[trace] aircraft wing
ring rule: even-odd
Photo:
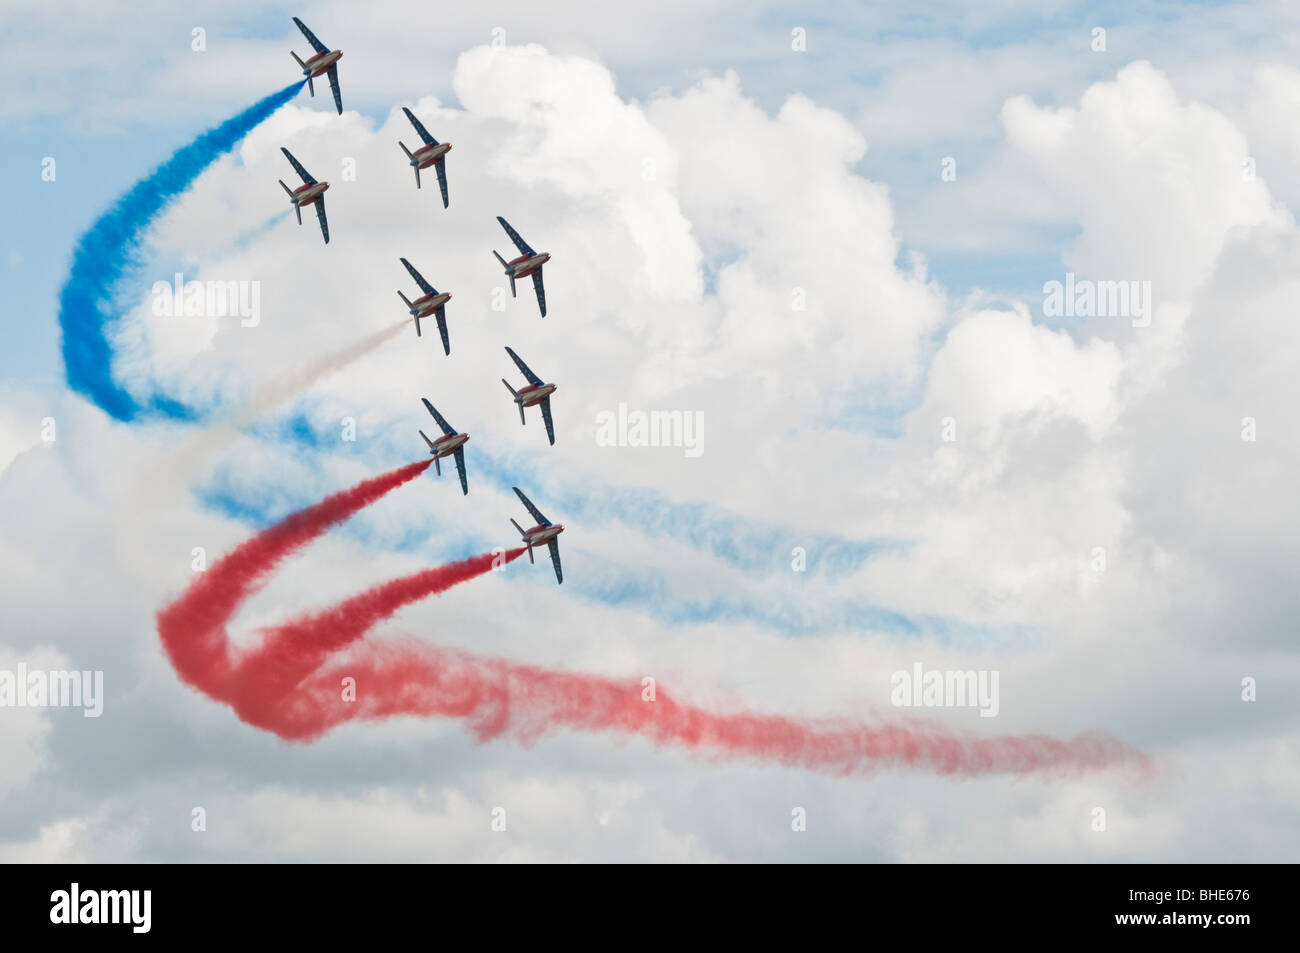
[[[324,53],[329,52],[328,48],[323,44],[319,40],[299,18],[293,16],[293,20],[305,37],[309,43],[317,53]]]
[[[282,152],[305,183],[310,184],[317,184],[317,180],[315,180],[286,148],[282,147]]]
[[[530,255],[535,255],[536,253],[506,221],[503,217],[497,215],[497,219],[519,251],[523,254]]]
[[[550,398],[549,396],[540,401],[540,406],[550,444],[554,445],[555,442],[553,424],[550,405]]]
[[[436,410],[427,398],[422,398],[424,405],[443,431],[446,436],[454,435],[456,432]]]
[[[445,354],[449,355],[450,351],[448,330],[445,317],[445,307],[441,307],[435,310],[435,315]]]
[[[553,537],[547,543],[557,579],[557,583],[562,584],[563,579],[557,538]]]
[[[420,121],[407,107],[403,107],[403,111],[423,141],[427,145],[438,145],[437,141],[429,134],[427,130]]]
[[[439,158],[434,164],[445,209],[449,206],[448,189],[444,156]]]
[[[437,295],[436,291],[408,261],[404,258],[400,258],[401,263],[403,264],[417,284],[426,294]]]
[[[341,92],[339,82],[337,63],[330,66],[327,72],[328,79],[336,106],[338,114],[342,114]]]
[[[527,366],[509,346],[504,347],[520,371],[531,384],[540,385],[543,383]]]
[[[464,456],[464,450],[463,445],[454,451],[454,457],[460,481],[463,491],[463,495],[468,495],[468,490],[467,479]]]
[[[546,303],[542,272],[542,268],[539,268],[531,275],[542,318],[546,316]]]
[[[530,500],[516,487],[512,487],[533,518],[537,520],[539,525],[547,526],[551,525],[550,521],[546,519]]]
[[[314,203],[325,243],[329,244],[329,231],[324,198],[321,194]]]

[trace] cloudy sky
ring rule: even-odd
[[[1300,12],[1287,3],[990,4],[484,3],[461,13],[408,3],[197,3],[185,5],[7,4],[0,16],[0,106],[6,347],[0,350],[0,669],[103,671],[104,713],[0,706],[0,860],[1291,861],[1300,847],[1297,473],[1300,250]],[[564,585],[525,559],[403,610],[365,636],[380,645],[403,639],[498,663],[660,687],[709,711],[946,733],[973,745],[989,739],[1100,734],[1149,762],[953,775],[894,758],[846,774],[648,739],[616,728],[529,730],[483,740],[475,722],[451,716],[351,720],[310,743],[286,742],[182,683],[162,647],[155,615],[240,541],[333,492],[422,456],[423,395],[466,432],[470,493],[430,470],[287,560],[228,627],[235,649],[257,645],[266,628],[411,571],[514,544],[515,484],[563,524]],[[61,311],[80,239],[120,197],[191,140],[295,80],[296,14],[342,57],[342,117],[322,83],[269,116],[164,208],[103,295],[106,379],[145,411],[119,414],[68,365],[88,316]],[[996,717],[969,706],[899,707],[893,674],[924,670],[999,673]],[[179,272],[197,282],[243,282],[259,294],[255,327],[225,314],[160,314],[155,286]],[[702,422],[695,447],[607,445],[598,422],[618,410],[682,412]],[[550,254],[545,320],[526,286],[511,300],[492,250],[510,251],[497,214]],[[447,292],[452,355],[405,325],[396,290],[414,294],[399,255]],[[329,182],[330,243],[295,221],[276,179],[292,180],[280,145]],[[554,448],[535,414],[523,428],[499,378],[519,382],[505,344],[556,383]],[[447,142],[451,205],[444,211],[429,173],[419,192],[397,142],[415,142],[403,104]],[[1089,294],[1054,309],[1051,283]],[[1120,286],[1133,293],[1120,309],[1097,304]]]

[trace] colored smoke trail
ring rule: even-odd
[[[129,421],[145,410],[176,419],[187,419],[194,415],[187,407],[165,397],[155,397],[145,409],[113,379],[108,329],[117,316],[113,306],[115,287],[134,262],[143,234],[160,213],[220,156],[234,147],[245,135],[295,96],[304,83],[297,82],[263,99],[178,149],[171,157],[135,185],[91,225],[76,246],[70,273],[60,292],[59,320],[62,339],[62,354],[69,388],[87,397],[116,420]]]
[[[225,635],[225,625],[244,601],[257,591],[280,562],[342,521],[423,473],[432,461],[420,461],[364,481],[295,513],[246,541],[203,573],[178,600],[158,613],[158,626],[163,645],[182,680],[218,700],[227,700],[237,665]]]
[[[374,586],[322,612],[300,617],[270,631],[261,648],[245,656],[240,662],[238,697],[231,701],[242,719],[286,737],[312,737],[323,730],[309,711],[305,727],[298,706],[282,704],[287,696],[331,657],[360,639],[365,633],[403,607],[444,591],[515,560],[524,553],[523,547],[496,554],[482,554],[454,563],[421,571]]]
[[[409,715],[464,718],[479,741],[509,738],[526,745],[559,729],[642,736],[661,746],[688,749],[722,759],[745,758],[841,776],[865,776],[887,768],[910,768],[944,776],[969,777],[991,774],[1070,776],[1111,768],[1127,768],[1143,779],[1152,773],[1149,757],[1104,734],[1085,734],[1066,740],[1040,734],[982,737],[960,734],[929,724],[872,726],[835,719],[801,719],[751,713],[718,713],[668,697],[657,687],[654,700],[645,699],[639,678],[620,680],[542,668],[440,648],[409,639],[387,644],[365,643],[365,652],[330,665],[302,685],[277,733],[292,740],[310,740],[343,721]],[[340,684],[346,676],[356,680],[356,702],[340,701]]]
[[[719,758],[744,758],[813,770],[836,776],[860,776],[899,767],[958,777],[1003,774],[1070,775],[1121,766],[1149,775],[1149,758],[1116,739],[1094,733],[1062,740],[1039,734],[979,737],[924,723],[870,725],[843,719],[806,719],[746,712],[719,713],[671,698],[657,687],[653,698],[644,697],[642,683],[546,669],[436,647],[411,639],[385,643],[363,642],[366,633],[404,606],[490,571],[496,561],[517,559],[519,550],[483,555],[381,583],[326,610],[302,615],[269,631],[261,646],[234,657],[225,632],[229,620],[279,562],[330,527],[424,470],[429,464],[420,462],[375,478],[292,515],[247,541],[213,567],[158,616],[159,633],[174,666],[186,682],[230,706],[245,721],[293,741],[312,741],[343,721],[413,715],[465,718],[479,740],[507,737],[526,743],[559,729],[641,736],[661,746],[682,748]],[[352,679],[356,698],[344,696],[345,679]]]

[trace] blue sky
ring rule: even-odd
[[[737,62],[731,48],[707,43],[708,30],[724,27],[714,20],[706,30],[693,29],[663,61],[614,65],[622,95],[642,100],[661,90],[679,90],[700,74],[738,70],[747,94],[771,110],[793,91],[804,91],[818,102],[853,115],[880,102],[883,82],[898,59],[876,64],[861,49],[885,45],[901,51],[912,45],[951,42],[988,55],[1024,46],[1086,43],[1092,24],[1107,26],[1112,51],[1081,70],[1074,66],[1071,87],[1063,87],[1052,77],[1017,77],[1017,91],[1076,93],[1087,82],[1110,73],[1141,36],[1144,56],[1163,24],[1183,22],[1194,9],[1233,8],[1236,4],[1050,4],[1045,11],[1024,3],[955,17],[945,4],[923,4],[895,14],[851,4],[819,5],[816,16],[758,4],[747,16],[745,58]],[[68,268],[71,247],[93,218],[169,151],[224,114],[218,102],[198,102],[192,110],[147,113],[143,88],[134,92],[130,118],[96,118],[93,89],[86,98],[91,102],[54,115],[30,115],[6,125],[0,167],[7,187],[3,282],[7,301],[24,319],[13,324],[8,348],[0,356],[0,377],[45,381],[61,375],[56,328],[47,316]],[[1042,274],[1055,274],[1072,232],[1068,225],[1037,231],[1035,247],[1004,254],[989,250],[965,252],[930,245],[922,235],[910,240],[908,198],[929,187],[939,157],[928,143],[919,149],[904,142],[876,143],[865,129],[871,149],[857,167],[862,175],[892,184],[904,249],[925,252],[933,276],[955,294],[978,288],[1022,294],[1040,287]],[[290,40],[280,8],[236,5],[223,12],[205,56],[220,59],[222,43],[240,37]],[[979,163],[1000,133],[994,115],[976,123],[975,136],[957,129],[942,153]],[[386,100],[365,97],[364,86],[349,83],[349,107],[377,119],[391,106]],[[809,30],[811,55],[791,57],[786,52],[792,22]],[[172,13],[154,31],[173,30],[178,48],[187,41],[191,15]],[[41,161],[48,155],[58,159],[58,184],[41,181]],[[449,100],[454,93],[435,74],[430,92]],[[1280,47],[1283,41],[1260,30],[1258,45]],[[248,102],[231,99],[227,115]],[[285,63],[284,77],[292,77],[292,63]]]

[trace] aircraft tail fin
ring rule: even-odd
[[[413,166],[418,189],[422,188],[421,178],[420,173],[420,169],[418,165]]]
[[[290,52],[292,56],[302,70],[306,71],[306,66],[303,60],[298,57],[296,53],[291,50]]]
[[[524,540],[529,555],[530,563],[535,563],[532,543],[528,539],[527,535],[519,524],[511,517],[511,522]]]
[[[518,407],[521,419],[521,424],[526,425],[526,422],[523,403],[519,398],[518,392],[503,378],[502,382],[514,397]]]
[[[418,430],[421,436],[432,451],[435,448],[433,443],[422,430]]]
[[[278,180],[280,184],[284,190],[290,197],[292,200],[293,194],[292,190],[281,180]]]
[[[509,271],[509,266],[499,253],[493,250],[494,255],[503,267]],[[515,281],[514,274],[509,274],[512,297],[516,296]]]
[[[301,206],[295,204],[294,209],[297,216],[297,220],[300,227],[303,223],[301,210]]]
[[[398,289],[397,293],[409,310],[414,308],[412,303],[404,294],[404,293],[399,290]]]
[[[403,142],[399,140],[399,145],[408,158],[413,161],[414,157],[410,150],[405,146]]]

